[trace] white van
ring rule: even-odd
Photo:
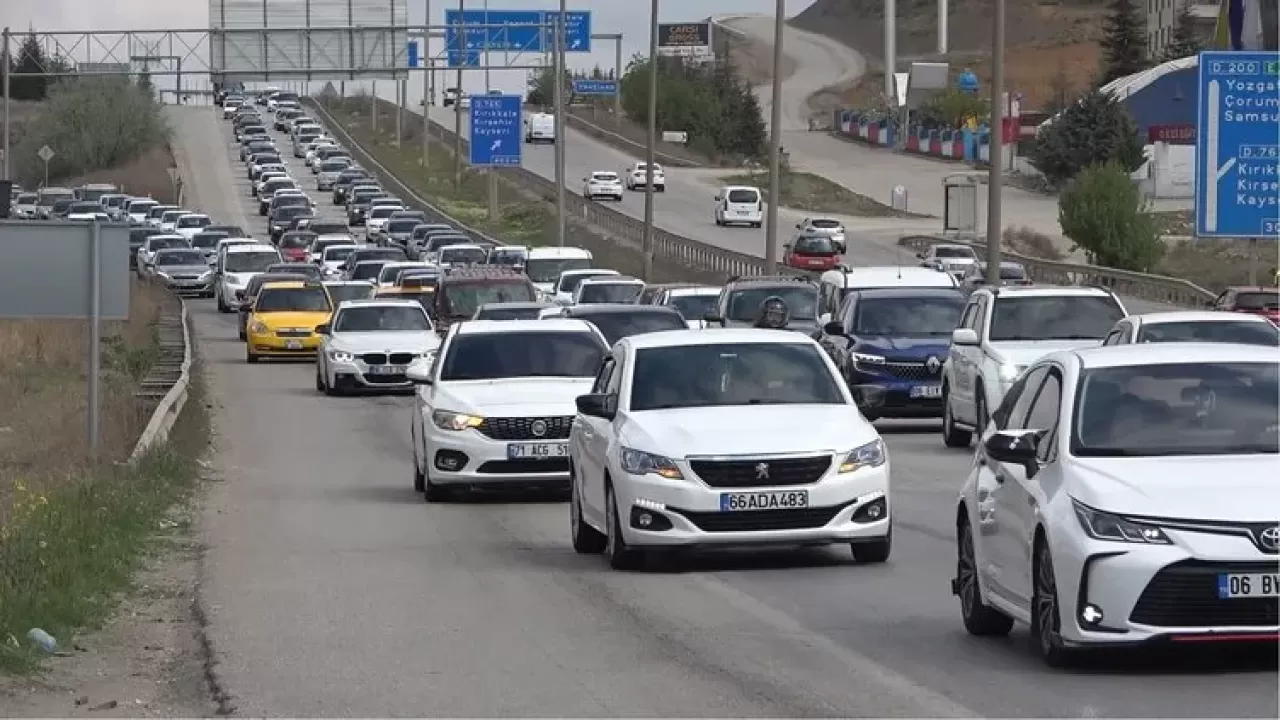
[[[888,288],[959,288],[959,283],[952,274],[932,267],[906,266],[880,266],[858,267],[842,266],[822,274],[819,283],[819,325],[825,325],[840,308],[849,291]]]
[[[556,139],[555,116],[549,113],[536,112],[528,114],[524,119],[525,143],[531,143],[540,142],[555,143]]]
[[[593,256],[590,251],[577,247],[531,247],[525,261],[525,272],[541,294],[548,297],[554,293],[554,286],[561,273],[567,270],[587,269],[592,267]]]
[[[725,226],[733,224],[747,224],[758,229],[763,224],[763,197],[759,188],[748,186],[727,186],[720,189],[715,198],[714,220],[717,226]]]

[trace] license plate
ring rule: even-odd
[[[746,492],[720,493],[720,510],[724,512],[787,509],[801,509],[809,507],[809,496],[806,490],[794,491]]]
[[[291,350],[300,350],[302,347],[302,342],[299,340],[287,340],[285,344],[286,349]]]
[[[1280,574],[1274,573],[1226,573],[1218,575],[1218,598],[1223,599],[1258,598],[1280,597]]]
[[[922,385],[920,386],[913,386],[910,391],[910,397],[915,398],[928,398],[935,399],[941,397],[941,385]]]
[[[370,369],[371,373],[377,375],[391,375],[402,374],[406,371],[406,366],[400,365],[382,365],[378,366],[372,366]]]
[[[551,459],[568,457],[568,443],[528,443],[526,444],[507,444],[507,454],[509,459]]]

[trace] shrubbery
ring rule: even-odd
[[[1068,107],[1040,130],[1029,160],[1053,185],[1063,185],[1087,167],[1098,164],[1116,163],[1130,172],[1136,171],[1146,160],[1136,124],[1121,103],[1107,93],[1095,90]]]
[[[12,167],[18,181],[27,186],[34,186],[43,181],[45,167],[37,153],[45,144],[57,153],[48,166],[50,182],[130,162],[153,147],[167,142],[169,130],[161,109],[151,92],[124,77],[94,77],[58,81],[49,87],[47,98],[34,118],[24,123],[13,145]]]
[[[1150,273],[1163,254],[1164,247],[1155,218],[1147,212],[1147,203],[1125,167],[1115,162],[1090,166],[1081,171],[1062,191],[1059,201],[1059,219],[1064,234],[1085,251],[1089,262],[1094,265]]]

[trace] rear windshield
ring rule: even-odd
[[[315,236],[306,234],[287,234],[282,236],[279,242],[279,247],[296,249],[309,247]]]
[[[211,220],[207,217],[194,216],[190,217],[180,217],[177,222],[178,228],[200,228],[210,226]]]
[[[148,246],[152,251],[167,248],[185,248],[191,246],[184,238],[168,237],[155,237],[147,241]]]
[[[496,305],[480,309],[477,313],[475,319],[496,320],[524,320],[537,319],[543,307],[539,306],[508,306]]]
[[[773,296],[783,300],[788,307],[790,318],[796,320],[810,320],[815,318],[818,296],[817,289],[798,283],[797,286],[746,288],[734,291],[729,300],[729,319],[736,321],[753,322],[757,319],[762,303]]]
[[[562,292],[566,292],[571,293],[575,291],[580,283],[584,280],[593,277],[599,277],[612,275],[613,273],[606,271],[602,271],[594,273],[577,273],[563,277],[561,279],[558,290]]]
[[[478,247],[461,248],[444,250],[440,253],[439,262],[446,264],[484,263],[487,255],[486,251]]]
[[[634,312],[606,312],[585,314],[580,317],[598,328],[611,346],[622,338],[652,332],[686,329],[686,325],[678,314],[667,311],[638,311]]]
[[[411,232],[416,225],[421,224],[417,218],[408,218],[406,219],[396,219],[388,221],[385,227],[387,233],[406,233]]]
[[[934,249],[933,256],[937,258],[956,259],[972,259],[976,256],[972,250],[964,248],[958,248],[938,247]]]
[[[753,190],[736,189],[729,192],[727,198],[730,203],[755,203],[759,201],[759,196],[757,192]]]
[[[1235,307],[1241,309],[1254,310],[1273,309],[1280,306],[1280,291],[1253,291],[1251,292],[1241,292],[1236,295]]]
[[[322,163],[320,169],[321,172],[336,172],[346,167],[349,163],[342,160],[329,160]]]
[[[481,305],[493,303],[516,302],[531,302],[536,299],[533,287],[528,282],[518,281],[496,282],[492,280],[471,282],[458,282],[446,284],[443,294],[443,310],[446,315],[452,317],[471,317]]]
[[[382,268],[390,260],[372,261],[367,261],[358,263],[352,272],[350,279],[357,280],[375,280],[379,275]]]
[[[264,288],[258,295],[254,308],[255,312],[323,312],[331,310],[329,298],[322,288]]]
[[[214,248],[219,240],[229,236],[225,233],[217,232],[219,233],[199,233],[193,236],[191,243],[192,247],[205,248]]]
[[[383,248],[379,249],[363,249],[358,257],[356,262],[362,262],[368,260],[377,260],[400,261],[407,259],[407,256],[404,251],[398,248]]]
[[[839,221],[830,219],[814,219],[809,222],[811,227],[819,229],[835,229],[840,227],[841,225]]]
[[[340,262],[346,260],[356,249],[352,247],[329,247],[324,249],[322,257],[325,262]]]
[[[365,283],[352,283],[348,284],[341,284],[325,285],[334,304],[349,300],[366,299],[373,296],[374,290],[372,285]]]
[[[627,304],[634,303],[641,292],[644,286],[638,283],[588,283],[581,286],[581,292],[578,301],[582,303],[610,303]]]
[[[809,255],[824,256],[831,256],[839,253],[831,237],[822,235],[798,237],[794,242],[792,249],[796,253]]]
[[[705,295],[678,295],[670,298],[668,305],[676,310],[687,320],[700,320],[714,311],[719,294],[707,294]]]
[[[1280,329],[1267,322],[1235,322],[1223,321],[1201,322],[1188,321],[1151,324],[1145,325],[1141,328],[1137,342],[1142,343],[1181,342],[1203,342],[1232,343],[1267,346],[1280,346]]]

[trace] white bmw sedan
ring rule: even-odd
[[[1103,347],[1054,353],[1035,362],[1016,382],[993,415],[959,499],[957,518],[958,566],[952,589],[958,595],[965,628],[974,635],[1006,635],[1015,621],[1029,623],[1039,655],[1052,666],[1067,664],[1078,648],[1132,646],[1148,642],[1273,641],[1280,629],[1276,614],[1280,595],[1280,461],[1278,456],[1280,368],[1275,348],[1217,343],[1180,343]]]
[[[346,301],[339,304],[330,323],[321,327],[322,340],[318,350],[316,369],[316,390],[333,396],[354,390],[371,390],[380,391],[413,389],[413,384],[406,376],[408,365],[439,348],[440,341],[428,316],[420,303],[411,299],[373,298]]]

